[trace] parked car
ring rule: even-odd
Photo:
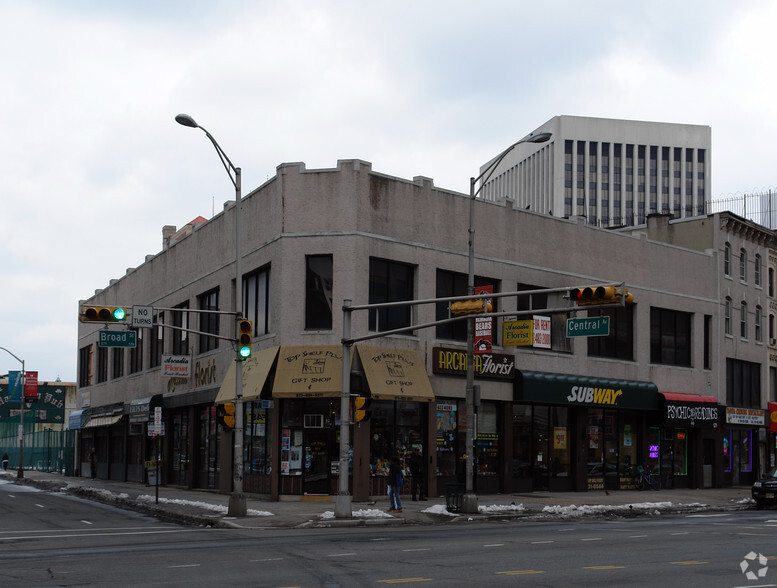
[[[756,508],[759,510],[763,509],[765,505],[777,505],[777,467],[773,467],[764,476],[754,483],[751,489],[752,497],[756,503]]]

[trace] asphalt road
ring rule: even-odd
[[[777,585],[777,511],[748,511],[644,518],[558,522],[509,521],[442,526],[405,526],[372,528],[286,529],[221,529],[163,524],[150,517],[59,494],[0,482],[0,585],[101,586],[105,585],[184,586],[380,586],[388,584],[438,586],[760,586]],[[768,558],[763,565],[758,554]]]

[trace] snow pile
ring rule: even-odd
[[[491,513],[516,512],[522,512],[526,510],[522,503],[517,505],[513,503],[509,505],[490,505],[486,506],[482,505],[478,507],[479,512]]]
[[[352,518],[393,518],[391,515],[379,509],[361,509],[352,511]],[[320,518],[326,520],[335,518],[335,513],[332,511],[326,511],[320,515]]]
[[[646,502],[644,503],[633,503],[625,505],[584,505],[578,506],[574,505],[564,506],[545,506],[542,511],[544,513],[571,518],[597,514],[614,513],[635,512],[633,511],[644,512],[654,510],[654,514],[660,514],[660,509],[669,509],[675,505],[671,502]]]
[[[225,515],[228,513],[228,506],[212,504],[206,502],[194,501],[179,499],[159,498],[159,503],[170,504],[185,506],[191,506]],[[247,515],[252,516],[274,516],[274,514],[268,511],[257,510],[253,509],[247,509]],[[141,502],[156,502],[156,497],[148,495],[138,495],[137,500]]]

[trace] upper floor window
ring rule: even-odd
[[[684,312],[652,307],[650,315],[650,329],[651,363],[682,366],[691,366],[692,335],[691,330],[691,314]]]
[[[562,306],[561,301],[554,295],[546,293],[526,294],[518,295],[516,310],[522,311],[536,310],[539,315],[544,316],[549,316],[551,320],[551,351],[571,353],[571,339],[566,337],[566,321],[569,317],[568,313],[557,313],[545,315],[543,309]],[[516,291],[523,292],[544,289],[540,286],[520,283],[516,287]],[[518,319],[532,319],[532,314],[520,315]],[[540,350],[544,348],[533,348]]]
[[[129,373],[131,374],[139,372],[143,369],[143,349],[144,333],[145,329],[139,328],[137,330],[136,347],[130,349],[130,358]]]
[[[731,246],[727,241],[724,248],[724,276],[731,276]]]
[[[219,315],[214,313],[206,312],[199,313],[199,331],[215,335],[219,335]],[[206,311],[219,311],[219,291],[216,289],[198,296],[199,309]],[[218,348],[218,339],[204,334],[199,335],[199,353],[203,353]]]
[[[761,258],[760,254],[756,254],[754,262],[754,282],[756,287],[762,287],[761,270]]]
[[[124,348],[113,348],[112,359],[112,379],[123,377],[124,373],[124,364],[125,352]]]
[[[266,335],[270,330],[270,267],[266,266],[251,273],[243,278],[243,317],[253,322],[254,336]]]
[[[760,372],[761,364],[728,358],[726,358],[726,402],[728,406],[736,407],[761,408],[761,379]]]
[[[152,326],[150,337],[150,359],[149,368],[157,367],[161,365],[161,360],[164,349],[164,313],[160,313],[154,316]]]
[[[107,381],[108,377],[108,347],[98,347],[97,354],[97,382],[100,383]]]
[[[775,276],[774,269],[770,267],[768,270],[768,294],[770,297],[774,297],[774,291],[775,279],[774,281]]]
[[[333,271],[333,255],[307,255],[306,260],[305,323],[305,330],[332,330],[332,309]]]
[[[87,345],[79,350],[78,382],[80,387],[86,387],[92,385],[93,379],[92,367],[93,351],[93,345]]]
[[[725,302],[724,314],[724,318],[725,334],[730,336],[732,333],[731,316],[732,302],[730,297],[726,297]]]
[[[610,332],[608,336],[587,337],[588,343],[588,356],[603,357],[625,360],[633,360],[633,338],[634,334],[633,321],[633,305],[619,306],[611,308],[592,309],[588,311],[588,317],[601,316],[610,316]]]
[[[412,300],[414,295],[414,267],[407,264],[376,258],[370,258],[369,269],[369,304]],[[369,330],[378,332],[396,329],[410,326],[412,313],[409,305],[376,309],[370,309],[369,314]]]
[[[755,340],[758,342],[762,342],[762,307],[760,306],[756,306],[755,313],[755,319],[754,323],[755,331]]]
[[[748,306],[746,302],[742,301],[741,305],[740,316],[740,335],[742,339],[746,339],[748,335],[747,318]]]
[[[185,302],[174,307],[178,309],[171,312],[171,324],[174,328],[172,330],[172,354],[177,355],[189,355],[189,350],[188,345],[189,313],[185,311],[189,308],[189,303]]]
[[[743,247],[740,251],[740,281],[745,282],[747,281],[747,252]]]

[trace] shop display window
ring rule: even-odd
[[[449,401],[438,401],[435,406],[436,410],[436,439],[437,461],[437,475],[452,477],[456,475],[457,452],[457,443],[458,403],[454,400]]]
[[[494,476],[498,475],[499,467],[499,434],[497,424],[497,416],[496,403],[492,402],[483,402],[478,409],[477,420],[477,429],[476,437],[477,439],[476,456],[477,476]]]
[[[372,406],[370,454],[370,465],[371,475],[387,476],[390,461],[393,456],[398,457],[403,468],[408,473],[407,467],[413,449],[418,449],[423,454],[423,403],[411,402],[373,401]]]
[[[247,402],[245,406],[245,413],[244,460],[245,473],[266,475],[271,473],[271,429],[267,409],[261,407],[261,402]]]

